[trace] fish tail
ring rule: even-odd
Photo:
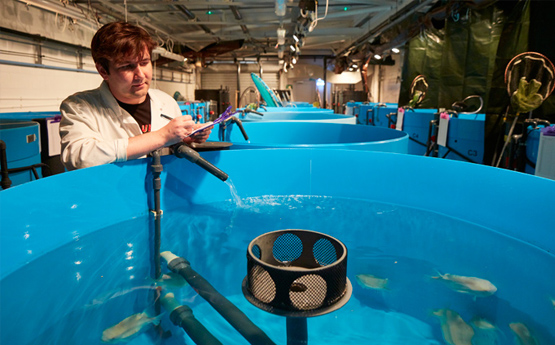
[[[152,323],[156,326],[158,326],[161,322],[162,316],[163,318],[164,313],[162,313],[152,318]]]
[[[435,269],[435,270],[437,274],[437,276],[431,276],[432,279],[440,279],[444,278],[444,275],[442,274],[441,273],[438,269]]]

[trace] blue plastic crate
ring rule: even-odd
[[[0,140],[4,141],[6,145],[6,157],[8,169],[19,168],[41,163],[40,132],[39,123],[31,121],[22,121],[0,120]],[[12,182],[11,187],[35,180],[35,177],[30,169],[25,171],[10,173],[9,178]],[[40,168],[37,168],[37,171],[40,175]]]
[[[452,116],[449,121],[447,141],[447,147],[439,146],[438,155],[439,157],[463,161],[470,161],[476,163],[483,163],[484,149],[485,125],[485,114],[459,114],[458,117]]]
[[[415,155],[424,155],[426,152],[426,148],[430,126],[430,122],[435,119],[437,113],[437,109],[413,109],[409,110],[405,110],[402,130],[408,134],[410,139],[409,144],[408,153]]]

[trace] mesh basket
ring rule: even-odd
[[[250,244],[247,251],[247,274],[243,283],[243,291],[247,299],[256,306],[271,313],[287,316],[309,317],[324,314],[339,308],[349,300],[351,288],[346,276],[347,262],[347,251],[345,246],[334,238],[321,233],[305,230],[279,230],[262,235],[254,239]]]

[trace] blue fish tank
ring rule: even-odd
[[[299,148],[275,148],[201,152],[201,159],[225,172],[227,178],[217,178],[197,164],[173,156],[153,157],[73,171],[24,184],[0,192],[0,304],[1,344],[301,344],[444,344],[457,339],[456,344],[555,344],[555,257],[555,240],[551,218],[555,181],[466,162],[368,150]],[[296,315],[283,315],[283,304],[264,310],[245,297],[243,282],[247,277],[257,277],[268,284],[251,284],[254,296],[263,289],[262,302],[270,304],[279,297],[293,302]],[[331,304],[324,306],[325,297],[306,303],[305,293],[318,289],[325,291],[338,284]],[[276,267],[310,278],[272,278]],[[319,279],[325,268],[339,268],[345,274]],[[309,258],[305,267],[296,263],[304,256]],[[312,237],[305,239],[296,232],[307,231]]]

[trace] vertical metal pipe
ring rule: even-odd
[[[287,345],[305,345],[308,343],[307,322],[307,318],[301,317],[295,318],[297,317],[286,317],[287,339]]]
[[[323,95],[323,107],[321,108],[327,108],[326,104],[327,86],[327,57],[324,57],[323,68],[323,77],[324,82]]]
[[[239,97],[240,93],[240,82],[241,66],[239,61],[236,61],[237,65],[237,89],[235,93],[235,102],[236,108],[240,107],[239,101],[240,101]]]
[[[161,274],[161,259],[160,255],[161,243],[161,223],[162,213],[160,199],[161,182],[160,175],[163,169],[161,162],[160,153],[159,149],[152,152],[152,165],[151,165],[153,176],[154,205],[154,209],[150,211],[154,214],[154,221],[155,223],[153,244],[154,280],[160,279]],[[161,313],[160,297],[160,293],[157,289],[154,291],[155,309],[156,316]]]
[[[1,180],[0,184],[2,188],[2,189],[6,189],[10,187],[11,187],[12,182],[9,177],[8,167],[7,162],[6,145],[4,141],[0,140],[0,160]]]

